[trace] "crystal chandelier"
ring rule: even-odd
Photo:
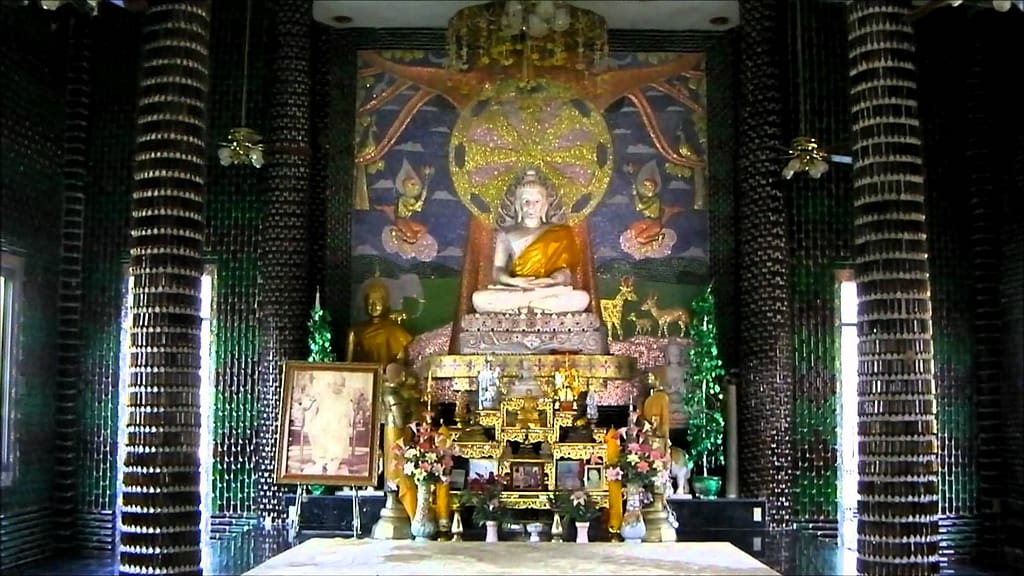
[[[247,93],[251,10],[251,0],[248,0],[247,4],[243,62],[243,78],[241,100],[241,126],[230,130],[226,142],[221,142],[218,152],[218,158],[223,166],[247,164],[259,169],[264,163],[262,137],[253,129],[246,126]]]
[[[608,51],[606,20],[601,16],[563,1],[545,0],[502,0],[471,6],[459,10],[449,21],[447,37],[448,49],[447,65],[449,69],[462,71],[479,68],[493,67],[506,69],[516,66],[521,67],[523,79],[529,79],[534,67],[554,67],[574,69],[582,73],[599,69],[606,62]]]
[[[827,162],[828,156],[825,151],[821,149],[814,138],[806,137],[797,137],[792,142],[789,148],[787,157],[789,161],[783,169],[782,174],[785,179],[790,179],[797,173],[806,172],[811,178],[818,179],[830,169]]]

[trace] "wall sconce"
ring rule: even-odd
[[[254,129],[242,127],[232,129],[229,133],[227,142],[220,143],[221,147],[218,151],[218,156],[222,165],[227,166],[241,164],[250,164],[259,169],[264,163],[262,138]]]

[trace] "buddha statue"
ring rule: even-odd
[[[553,222],[554,218],[549,213],[555,196],[535,170],[528,170],[522,179],[499,209],[501,216],[495,240],[492,280],[492,284],[471,294],[474,311],[482,313],[514,312],[526,309],[546,313],[580,312],[586,310],[591,302],[589,292],[573,288],[573,269],[580,265],[581,253],[572,228],[565,224]]]
[[[390,318],[390,295],[387,286],[376,277],[367,284],[364,295],[365,310],[368,317],[367,321],[352,328],[348,333],[346,353],[346,362],[369,362],[385,366],[392,362],[404,360],[406,347],[412,339],[412,335],[399,324]]]

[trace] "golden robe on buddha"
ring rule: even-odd
[[[352,360],[356,362],[372,362],[384,366],[396,360],[404,357],[406,346],[412,341],[412,336],[400,325],[389,318],[381,318],[380,320],[353,328],[354,336],[354,344]]]
[[[510,273],[516,277],[522,277],[547,278],[557,271],[563,269],[572,269],[578,266],[580,262],[580,252],[572,228],[566,225],[552,225],[537,236],[515,259]]]

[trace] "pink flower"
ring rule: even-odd
[[[642,473],[644,473],[648,471],[650,467],[649,464],[645,461],[641,461],[636,464],[636,466],[637,470]]]
[[[658,460],[662,459],[662,456],[660,452],[656,450],[651,450],[650,455],[651,459],[654,460]]]
[[[428,472],[432,469],[430,463],[426,462],[422,462],[420,465],[420,469],[426,472]]]
[[[633,443],[628,444],[627,449],[630,452],[636,453],[641,451],[641,445],[635,442]]]
[[[621,468],[617,467],[613,467],[606,470],[606,479],[610,481],[616,481],[621,480],[622,476],[622,472]]]

